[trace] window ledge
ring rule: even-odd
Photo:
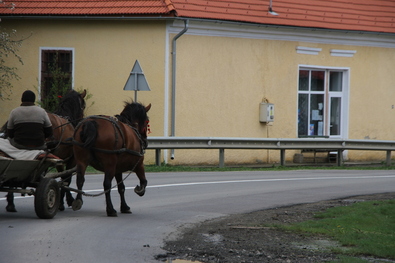
[[[318,55],[322,50],[322,48],[313,48],[309,47],[297,46],[296,49],[297,53],[300,54],[301,54]]]
[[[357,51],[353,50],[342,50],[336,49],[332,49],[330,50],[331,56],[346,57],[353,57],[354,55]]]

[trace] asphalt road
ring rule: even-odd
[[[80,211],[66,210],[57,214],[54,219],[48,220],[37,219],[34,210],[34,197],[16,198],[17,213],[7,213],[5,209],[6,201],[0,197],[0,232],[0,263],[45,262],[59,263],[68,262],[88,263],[129,262],[133,263],[156,262],[154,256],[165,252],[161,249],[164,239],[174,237],[178,228],[209,219],[235,213],[241,213],[256,210],[300,203],[304,203],[356,195],[389,192],[395,191],[395,171],[317,170],[272,172],[274,171],[229,172],[148,173],[147,177],[149,186],[144,197],[137,196],[132,190],[137,183],[137,177],[133,174],[125,181],[127,188],[126,197],[133,214],[120,214],[115,218],[106,217],[104,196],[84,198],[84,205]],[[97,193],[102,191],[102,175],[87,175],[84,190],[89,193]],[[119,197],[115,188],[112,192],[114,206],[119,209]]]

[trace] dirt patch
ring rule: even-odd
[[[374,195],[356,196],[346,198],[306,204],[302,204],[258,211],[245,214],[233,215],[201,223],[189,228],[181,229],[177,239],[165,241],[164,249],[169,252],[164,255],[157,255],[158,260],[178,259],[214,263],[229,263],[296,262],[300,263],[323,262],[336,260],[338,255],[331,252],[331,248],[339,245],[335,242],[321,236],[309,237],[264,226],[276,224],[287,224],[314,219],[314,214],[332,207],[347,206],[357,202],[372,200],[382,200],[395,199],[395,193],[387,193]],[[372,262],[384,262],[377,259],[371,259]]]

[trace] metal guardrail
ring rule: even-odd
[[[302,149],[337,151],[337,166],[343,164],[342,155],[343,150],[365,150],[386,151],[386,164],[391,165],[391,151],[395,151],[395,141],[365,140],[342,140],[338,139],[306,138],[298,138],[294,139],[282,138],[238,138],[208,137],[148,137],[148,149],[155,149],[155,159],[156,165],[160,165],[161,159],[161,149],[219,149],[219,166],[224,167],[224,154],[225,149],[259,149],[280,150],[280,159],[281,165],[285,166],[285,151],[288,150]]]

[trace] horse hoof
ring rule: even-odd
[[[77,199],[72,203],[72,207],[73,211],[76,211],[81,209],[83,203],[82,200],[78,199]]]
[[[6,211],[9,212],[17,212],[17,211],[14,205],[7,205],[6,207]]]
[[[145,194],[145,188],[143,188],[138,185],[137,185],[134,190],[134,191],[137,195],[142,196]]]
[[[74,197],[73,199],[67,200],[67,203],[69,207],[72,206],[72,205],[75,200]]]
[[[130,209],[126,210],[121,210],[121,213],[130,214],[132,213]]]
[[[65,210],[65,206],[62,204],[60,205],[59,206],[58,210],[60,211],[64,211]]]
[[[107,216],[110,217],[117,217],[117,212],[115,211],[111,212],[107,212]]]

